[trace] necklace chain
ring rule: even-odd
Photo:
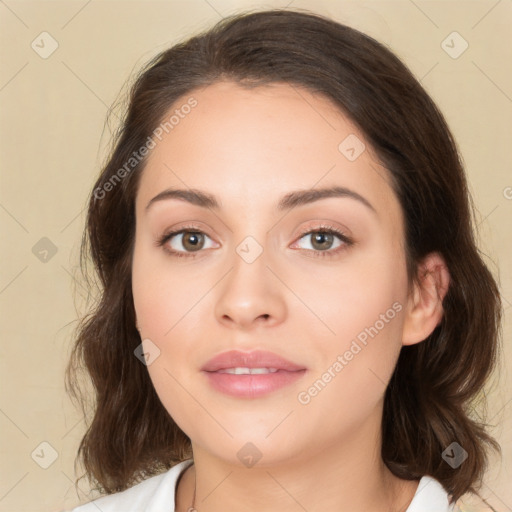
[[[197,512],[195,508],[196,491],[197,477],[195,473],[194,482],[194,488],[192,504],[188,512]]]

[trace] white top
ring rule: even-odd
[[[192,463],[193,459],[188,459],[176,465],[166,472],[149,478],[121,492],[101,497],[86,504],[74,508],[71,512],[175,512],[175,491],[178,478]],[[459,509],[449,505],[447,493],[439,482],[430,476],[422,476],[412,501],[405,512],[454,512]]]

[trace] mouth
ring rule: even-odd
[[[210,386],[218,392],[239,398],[256,398],[267,395],[292,384],[301,378],[305,375],[306,370],[291,371],[276,369],[256,368],[252,369],[246,368],[234,368],[232,369],[226,369],[213,372],[204,372],[207,376]]]
[[[305,369],[305,367],[291,361],[277,354],[268,351],[258,350],[250,352],[245,352],[237,350],[231,350],[220,354],[214,357],[205,363],[200,370],[214,372],[221,370],[265,370],[272,371],[277,370],[296,371]]]
[[[249,374],[253,375],[258,374],[263,374],[274,373],[280,370],[273,368],[256,368],[240,367],[235,368],[229,368],[218,370],[217,369],[217,373],[224,373],[238,375],[245,375]]]
[[[303,377],[306,372],[306,368],[290,361],[274,353],[263,351],[244,352],[236,351],[229,351],[216,356],[206,363],[201,369],[206,376],[211,387],[218,392],[239,398],[257,398],[271,393],[290,385]]]

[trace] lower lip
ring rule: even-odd
[[[256,398],[268,394],[291,384],[304,376],[306,370],[292,371],[279,370],[276,372],[264,374],[252,374],[238,375],[225,373],[211,372],[205,372],[212,387],[218,391],[233,396],[241,398]]]

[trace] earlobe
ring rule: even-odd
[[[425,340],[434,330],[441,321],[443,316],[443,300],[449,288],[450,278],[447,266],[442,256],[438,253],[430,253],[418,267],[418,277],[409,296],[404,320],[402,340],[402,345],[411,345]]]

